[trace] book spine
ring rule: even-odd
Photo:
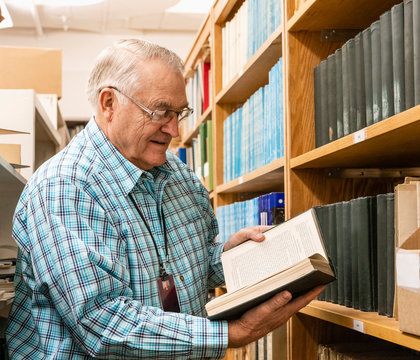
[[[322,130],[322,106],[321,101],[322,95],[321,90],[322,92],[321,85],[321,66],[319,65],[314,68],[314,114],[315,136],[315,146],[318,147],[322,145],[321,128]]]
[[[367,27],[362,33],[363,50],[364,70],[364,89],[365,93],[366,121],[366,126],[373,125],[373,107],[372,100],[373,102],[372,85],[372,54],[371,33],[371,29]]]
[[[341,202],[336,204],[336,217],[335,221],[336,227],[336,241],[337,255],[335,265],[337,273],[337,301],[339,305],[344,305],[344,259],[345,255],[344,250],[344,242],[343,213],[343,203]]]
[[[342,48],[336,50],[335,54],[336,64],[336,101],[337,101],[336,105],[337,127],[337,138],[343,137],[343,85],[342,62]]]
[[[362,33],[358,33],[355,37],[355,74],[356,82],[355,86],[356,96],[356,131],[366,127],[366,117],[365,84],[364,57]]]
[[[372,61],[372,99],[373,119],[373,123],[377,123],[383,119],[382,114],[382,91],[381,68],[381,31],[380,33],[381,25],[379,20],[371,24],[370,28],[371,30]]]
[[[414,76],[414,105],[420,104],[420,5],[419,1],[413,1],[413,50],[414,58],[413,56]]]
[[[394,113],[396,114],[405,110],[405,86],[404,63],[404,10],[403,3],[394,6],[391,10],[392,45],[393,73]]]
[[[348,41],[342,46],[342,73],[343,105],[343,136],[350,134],[350,115],[349,110],[350,104],[349,95],[350,97],[349,87],[349,83],[348,60]]]
[[[381,68],[382,90],[382,115],[383,119],[389,118],[390,116],[394,115],[394,106],[393,83],[393,68],[392,45],[392,33],[391,12],[390,10],[380,15],[380,28],[381,56]]]
[[[328,72],[327,61],[323,60],[320,64],[321,72],[321,110],[320,133],[320,146],[325,145],[328,141]]]
[[[328,105],[328,142],[331,142],[337,139],[337,119],[336,96],[336,64],[335,53],[327,57],[327,81],[328,97],[327,101]]]
[[[387,305],[386,314],[389,318],[393,316],[395,289],[395,279],[394,275],[395,259],[395,243],[394,208],[394,193],[387,194],[387,222],[386,226],[387,238],[387,298]]]
[[[344,260],[343,264],[344,282],[344,305],[348,307],[352,307],[352,247],[351,224],[351,205],[350,201],[345,201],[347,202],[343,202],[343,222],[342,220],[343,228],[343,240],[344,248],[343,246]]]
[[[385,194],[377,195],[377,278],[378,300],[378,311],[379,315],[385,315],[387,307],[387,237],[387,198]]]
[[[354,38],[348,41],[348,50],[347,54],[348,58],[347,68],[349,80],[349,121],[350,133],[354,133],[357,129],[356,108],[356,85],[357,81],[356,76],[356,59],[355,42]]]
[[[413,38],[413,0],[404,0],[403,4],[404,8],[403,12],[404,14],[404,69],[405,79],[404,83],[405,87],[405,104],[406,110],[414,106],[414,56],[413,45],[414,47]]]

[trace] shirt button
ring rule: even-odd
[[[181,274],[180,276],[180,280],[183,281],[184,281],[184,278]]]
[[[195,316],[195,312],[193,310],[191,314],[191,315]]]

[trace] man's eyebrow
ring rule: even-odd
[[[180,107],[176,107],[169,103],[165,101],[160,101],[153,104],[156,108],[172,109],[179,110],[177,109],[181,110],[187,107],[188,107],[188,102],[183,105]]]

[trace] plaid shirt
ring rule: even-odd
[[[69,146],[40,167],[25,187],[15,213],[13,236],[19,246],[15,280],[16,294],[7,331],[8,350],[12,359],[87,359],[93,357],[112,359],[135,358],[163,359],[222,358],[226,350],[228,338],[227,322],[206,320],[205,306],[208,288],[220,286],[224,281],[220,258],[223,244],[213,242],[218,230],[214,214],[210,206],[207,192],[195,175],[175,156],[168,152],[166,163],[147,172],[141,170],[125,159],[107,139],[93,118],[84,130],[73,139]],[[166,270],[174,276],[182,313],[162,312],[156,280],[159,275],[159,260],[151,237],[129,196],[131,192],[148,222],[156,242],[161,259],[165,260],[164,236],[160,210],[163,205],[169,243]]]

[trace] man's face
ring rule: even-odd
[[[118,103],[108,126],[106,133],[109,139],[124,157],[143,170],[149,170],[156,166],[162,165],[166,160],[166,151],[172,138],[178,136],[178,121],[176,116],[168,122],[162,125],[151,121],[151,116],[127,98],[125,103]],[[186,107],[188,103],[186,95],[184,77],[159,60],[150,60],[142,63],[139,75],[140,83],[138,89],[128,95],[151,110],[164,110],[168,109],[179,111]]]

